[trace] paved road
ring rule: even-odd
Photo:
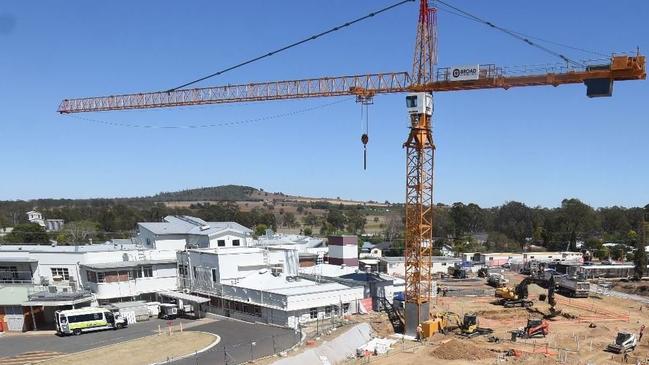
[[[228,320],[222,320],[191,328],[192,331],[203,331],[218,334],[221,338],[221,342],[210,350],[183,360],[175,361],[173,365],[227,365],[238,364],[280,352],[291,347],[300,340],[298,335],[293,330],[271,326]]]
[[[127,328],[115,331],[110,330],[86,333],[79,336],[70,336],[62,337],[52,334],[33,334],[9,335],[0,337],[0,358],[12,356],[31,351],[51,351],[65,353],[77,352],[138,338],[150,335],[158,330],[158,324],[164,328],[166,327],[166,321],[157,319],[137,323],[131,325]],[[182,320],[183,324],[193,322],[189,320]],[[173,322],[178,325],[179,319]]]
[[[273,354],[290,347],[297,342],[298,337],[292,330],[259,324],[224,319],[200,324],[196,321],[182,320],[186,330],[195,331],[203,331],[218,334],[221,338],[221,342],[211,350],[197,355],[198,359],[192,358],[178,361],[174,363],[179,365],[216,364],[237,364],[251,360],[251,356],[257,358]],[[93,348],[117,343],[150,335],[157,332],[159,324],[164,329],[168,323],[164,320],[152,319],[152,320],[131,325],[127,328],[115,331],[111,330],[87,333],[80,336],[73,336],[61,337],[54,335],[10,335],[0,337],[0,365],[5,358],[36,351],[48,352],[69,353],[87,350]],[[178,325],[180,320],[175,320],[173,325]]]

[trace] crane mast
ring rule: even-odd
[[[232,85],[82,98],[62,100],[57,111],[63,114],[119,110],[160,108],[212,104],[322,97],[355,96],[358,101],[366,103],[376,95],[390,93],[409,93],[406,98],[409,120],[409,135],[403,146],[406,150],[405,251],[405,333],[413,336],[419,323],[428,319],[431,293],[431,257],[433,245],[433,172],[435,147],[432,134],[433,92],[538,86],[557,86],[567,84],[586,83],[588,96],[611,96],[614,81],[646,79],[645,57],[639,54],[634,56],[624,55],[611,56],[610,62],[585,64],[581,67],[549,67],[539,70],[539,67],[515,73],[494,65],[481,65],[477,77],[472,79],[453,80],[451,68],[434,69],[437,59],[436,9],[428,6],[428,0],[420,0],[414,55],[411,74],[404,72],[392,72]]]
[[[433,187],[434,146],[432,131],[433,98],[431,92],[423,92],[407,96],[406,100],[410,116],[409,136],[404,144],[406,151],[406,186],[405,209],[404,253],[405,267],[405,333],[410,335],[415,334],[419,323],[428,320],[431,294],[432,267]],[[421,0],[413,64],[413,74],[411,79],[413,86],[431,83],[433,76],[433,68],[436,61],[436,9],[428,7],[428,0]]]

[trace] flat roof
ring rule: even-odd
[[[138,245],[132,244],[124,244],[102,243],[101,244],[83,245],[74,245],[70,246],[66,245],[59,245],[45,244],[41,245],[35,244],[0,245],[0,253],[5,252],[22,252],[29,253],[33,252],[54,253],[77,253],[82,254],[88,252],[105,252],[114,251],[135,250],[139,249]]]
[[[37,263],[38,261],[37,259],[26,257],[0,257],[0,262],[4,262],[5,263],[9,262],[14,263]]]
[[[158,292],[159,295],[175,299],[177,299],[190,302],[199,303],[205,303],[210,301],[210,299],[198,296],[188,294],[179,292],[168,291],[164,291],[162,292]]]
[[[151,260],[129,261],[114,262],[102,263],[95,263],[81,264],[80,266],[91,269],[99,270],[106,269],[113,269],[130,268],[147,265],[170,264],[174,264],[178,261],[175,259],[162,259],[158,260]]]
[[[243,246],[239,247],[226,247],[206,248],[202,248],[190,249],[186,251],[191,252],[213,254],[222,254],[226,255],[228,254],[251,253],[258,253],[264,251],[260,248],[256,247],[248,247]]]
[[[295,295],[301,295],[318,293],[331,291],[351,289],[350,287],[337,283],[320,283],[302,278],[297,281],[288,281],[284,275],[274,276],[269,272],[261,274],[256,273],[239,280],[238,284],[229,284],[232,286],[256,290],[288,296]]]

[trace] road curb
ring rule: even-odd
[[[48,359],[30,363],[28,364],[33,365],[41,363],[55,359],[59,359],[64,358],[70,356],[81,354],[93,351],[115,345],[120,345],[139,340],[146,337],[153,336],[158,336],[155,333],[148,336],[141,337],[133,339],[101,346],[86,350],[71,353],[58,356]],[[221,341],[221,337],[217,335],[208,332],[198,331],[192,331],[194,332],[205,333],[216,337],[216,341],[211,344],[205,348],[200,350],[199,352],[205,351],[219,343]],[[182,357],[174,359],[173,361],[179,360],[186,357],[193,355],[193,353],[189,355],[185,355]],[[150,365],[159,364],[164,364],[168,362],[161,362],[159,363],[153,363]]]
[[[221,337],[218,335],[213,333],[202,331],[191,331],[193,332],[207,334],[215,337],[217,339],[213,343],[199,350],[192,353],[188,354],[161,362],[155,362],[148,365],[158,365],[167,364],[184,359],[191,357],[209,350],[221,342]]]

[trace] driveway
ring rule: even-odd
[[[29,333],[13,335],[11,334],[0,337],[0,359],[6,357],[15,356],[24,353],[36,351],[67,353],[77,352],[147,336],[157,332],[159,324],[164,329],[167,325],[167,321],[156,319],[152,319],[148,321],[139,322],[123,329],[114,331],[110,330],[85,333],[79,336],[72,336],[60,337],[54,334],[47,334]],[[186,320],[182,320],[183,324],[187,324],[196,321]],[[174,324],[178,326],[179,320],[175,320]]]
[[[282,328],[260,324],[256,324],[232,320],[222,320],[194,327],[188,330],[195,331],[203,331],[218,334],[221,338],[221,342],[210,350],[185,359],[173,362],[174,365],[198,365],[202,364],[227,365],[239,364],[280,352],[289,348],[298,342],[300,338],[299,334],[290,329]]]
[[[182,319],[186,330],[214,333],[221,337],[221,342],[209,351],[203,353],[189,359],[174,362],[174,364],[237,364],[278,352],[290,347],[297,342],[298,338],[294,331],[287,329],[226,319],[207,321],[204,325],[196,321]],[[26,362],[36,356],[46,358],[48,353],[52,356],[62,353],[68,353],[77,352],[134,339],[157,333],[159,325],[163,329],[167,327],[167,321],[155,319],[134,324],[124,329],[115,331],[111,330],[87,333],[80,336],[59,337],[53,334],[25,334],[0,336],[0,364],[21,364],[20,358],[6,359],[10,357],[23,355]],[[181,320],[176,320],[172,323],[177,326]]]

